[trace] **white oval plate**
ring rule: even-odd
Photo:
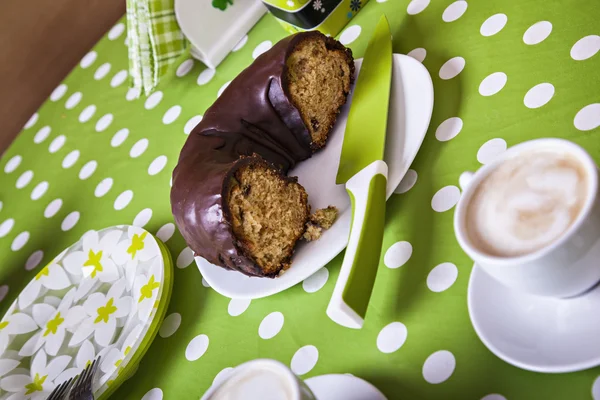
[[[498,282],[482,270],[479,266],[475,265],[471,274],[468,292],[468,305],[470,317],[476,333],[491,352],[511,365],[531,371],[546,373],[564,373],[582,370],[600,365],[600,320],[597,315],[600,304],[600,286],[579,297],[568,299],[560,299],[536,296],[511,289]]]
[[[351,99],[351,94],[342,110],[325,148],[290,171],[289,175],[298,177],[299,183],[303,185],[309,195],[309,202],[313,211],[333,204],[339,211],[338,218],[330,229],[325,231],[319,240],[307,243],[302,242],[297,246],[290,269],[276,279],[249,277],[235,271],[229,271],[211,264],[200,257],[196,257],[196,262],[203,277],[219,293],[231,298],[261,298],[280,292],[302,281],[327,264],[346,247],[350,228],[351,210],[349,198],[344,185],[336,185],[335,180],[339,163],[343,138]],[[400,182],[413,161],[421,145],[428,128],[433,108],[433,85],[427,69],[418,61],[405,55],[393,54],[393,72],[385,155],[389,170],[387,196],[389,198]],[[357,75],[363,59],[361,59],[355,61]],[[365,132],[365,140],[368,140],[368,132]]]

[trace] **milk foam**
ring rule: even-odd
[[[543,248],[561,236],[571,225],[583,208],[587,194],[586,174],[581,163],[573,157],[559,152],[539,150],[525,153],[505,161],[481,182],[467,208],[467,230],[474,245],[487,253],[497,256],[517,256],[527,254]]]
[[[266,366],[256,368],[248,369],[237,374],[236,373],[219,387],[215,393],[210,398],[210,400],[284,400],[293,398],[293,390],[288,379],[279,372]]]

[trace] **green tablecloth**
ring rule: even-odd
[[[506,147],[527,139],[552,136],[567,138],[584,146],[600,162],[600,57],[597,53],[600,30],[600,2],[579,0],[564,1],[498,0],[459,2],[418,0],[371,0],[340,35],[359,58],[382,11],[388,15],[394,36],[394,51],[419,57],[431,73],[435,88],[435,105],[430,129],[408,177],[388,204],[382,261],[364,329],[356,331],[338,327],[324,315],[341,262],[341,255],[309,281],[271,297],[250,302],[231,301],[205,286],[187,251],[182,237],[173,231],[169,202],[170,175],[187,134],[222,88],[262,50],[286,35],[274,19],[268,15],[248,33],[247,41],[213,72],[192,60],[182,61],[151,98],[134,100],[126,84],[127,52],[123,21],[118,23],[87,55],[32,118],[0,161],[0,288],[2,313],[40,267],[90,229],[135,222],[165,239],[178,265],[167,320],[136,374],[116,393],[115,399],[198,399],[221,370],[253,358],[269,357],[292,365],[304,378],[327,373],[352,373],[373,383],[390,398],[436,398],[479,399],[496,392],[508,399],[566,399],[600,397],[599,369],[560,375],[538,374],[514,368],[492,355],[476,336],[467,314],[466,293],[472,262],[458,247],[452,228],[453,207],[459,197],[458,178],[463,171],[475,169]]]

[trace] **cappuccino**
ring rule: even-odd
[[[559,151],[545,150],[532,150],[505,160],[486,177],[479,184],[466,208],[466,228],[468,237],[474,247],[489,255],[503,257],[515,257],[532,253],[549,245],[565,233],[581,213],[587,197],[587,178],[583,163],[573,156]]]

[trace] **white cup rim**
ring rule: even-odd
[[[228,376],[221,382],[217,385],[211,386],[204,394],[201,398],[201,400],[209,400],[216,392],[221,387],[236,375],[252,368],[261,367],[267,367],[275,369],[285,378],[292,392],[292,400],[298,400],[302,399],[300,385],[296,376],[286,365],[276,360],[270,359],[254,359],[241,364],[234,368]]]
[[[580,228],[591,211],[597,196],[598,184],[598,169],[593,159],[585,149],[579,145],[566,139],[554,138],[541,138],[523,142],[511,147],[492,162],[481,167],[476,171],[465,188],[457,205],[454,217],[454,228],[456,237],[461,247],[475,262],[494,265],[518,265],[527,263],[541,258],[562,245]],[[476,188],[497,166],[506,160],[528,150],[541,150],[545,148],[549,148],[562,150],[577,157],[584,167],[588,177],[587,184],[588,196],[580,213],[568,229],[557,239],[545,246],[533,252],[524,255],[511,257],[490,255],[473,246],[466,231],[464,221],[467,207]]]

